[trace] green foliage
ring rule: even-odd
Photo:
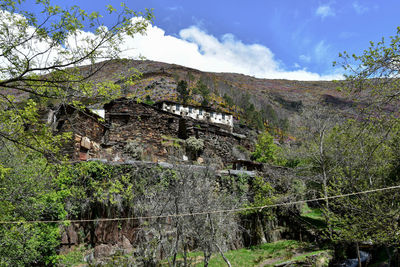
[[[225,93],[223,97],[223,98],[228,105],[228,106],[232,106],[234,105],[234,101],[233,100],[229,95]]]
[[[178,92],[179,96],[180,99],[183,104],[186,104],[189,98],[190,94],[188,87],[188,85],[186,81],[182,80],[180,80],[177,85],[176,90]]]
[[[203,151],[204,147],[204,142],[202,139],[198,139],[192,136],[185,140],[185,144],[186,150],[190,155],[193,160],[197,158],[199,154]]]
[[[263,265],[264,262],[270,262],[272,263],[265,266],[271,266],[286,261],[293,261],[293,265],[297,261],[304,260],[305,257],[313,255],[326,254],[331,254],[331,251],[327,250],[319,250],[308,252],[295,256],[298,252],[303,250],[310,251],[307,247],[307,244],[292,240],[283,240],[275,242],[259,245],[235,250],[231,250],[225,253],[225,255],[233,266],[241,266],[250,267]],[[220,255],[218,255],[210,259],[209,266],[225,266],[226,264]],[[202,256],[195,252],[190,252],[190,259],[197,259]]]
[[[77,107],[82,107],[92,101],[105,101],[119,96],[121,91],[121,85],[110,81],[94,81],[90,79],[99,69],[112,62],[107,60],[118,59],[120,54],[120,41],[127,35],[131,36],[136,33],[144,33],[153,16],[150,10],[144,13],[136,12],[128,8],[123,4],[117,9],[109,5],[107,9],[109,13],[115,15],[116,20],[114,24],[104,28],[104,19],[96,12],[89,14],[77,6],[66,8],[52,5],[49,1],[36,1],[34,9],[41,12],[41,16],[36,16],[25,8],[24,1],[11,1],[5,0],[0,3],[2,11],[2,23],[0,23],[0,61],[5,62],[0,69],[0,84],[2,97],[0,101],[0,132],[1,140],[11,141],[18,145],[25,146],[48,155],[58,153],[59,146],[66,136],[53,136],[46,126],[43,111],[49,104],[71,104]],[[81,31],[90,31],[94,34],[89,38],[80,38],[79,42],[75,42],[76,36],[81,36]],[[83,64],[93,64],[91,68],[80,69]],[[144,18],[133,23],[131,19],[139,16]],[[98,63],[101,59],[108,62]],[[10,32],[10,24],[14,28]]]
[[[274,140],[272,135],[270,135],[266,130],[265,132],[259,135],[258,138],[257,142],[255,146],[255,150],[252,154],[252,157],[255,161],[263,163],[274,163],[278,161],[277,153],[278,153],[279,148],[278,146],[274,144]]]
[[[334,127],[327,137],[325,149],[327,166],[329,170],[328,191],[329,195],[339,195],[353,192],[357,192],[397,185],[400,180],[400,176],[396,175],[389,179],[391,172],[398,167],[397,150],[397,137],[399,133],[399,124],[391,126],[391,131],[389,131],[374,119],[370,122],[361,123],[351,120],[341,125]],[[329,229],[333,229],[333,233],[330,230],[327,234],[332,240],[350,242],[372,241],[376,244],[397,244],[399,238],[391,233],[398,231],[398,225],[395,221],[399,208],[400,195],[398,191],[389,192],[378,192],[349,197],[340,198],[329,201],[329,208],[323,210],[328,221]]]
[[[270,183],[266,182],[262,177],[257,176],[252,179],[250,184],[249,193],[250,191],[251,198],[250,202],[245,207],[260,207],[273,204],[274,200],[274,190]],[[247,210],[242,212],[243,215],[247,215],[255,213],[261,213],[264,215],[268,215],[263,219],[267,219],[273,215],[270,209],[266,208],[266,209],[254,209]]]
[[[200,80],[199,80],[196,85],[195,90],[197,92],[202,96],[202,99],[201,106],[206,107],[210,105],[210,91],[207,85],[205,84]]]
[[[155,102],[152,100],[150,95],[146,95],[144,103],[149,105],[153,105]]]
[[[319,229],[325,231],[327,230],[327,226],[326,217],[324,216],[324,212],[319,208],[311,208],[306,204],[304,204],[301,209],[301,214],[302,220],[303,220],[309,224],[311,228]]]
[[[161,145],[169,147],[167,146],[173,147],[178,149],[182,147],[182,146],[185,142],[185,140],[177,138],[176,138],[169,136],[164,136],[164,135],[160,137],[162,137],[163,141],[161,141]]]
[[[57,264],[60,266],[75,266],[80,264],[84,264],[84,257],[87,252],[84,246],[80,246],[75,248],[74,249],[66,254],[58,255],[57,256]]]
[[[236,205],[240,206],[247,191],[237,192],[229,192],[224,187],[220,187],[213,172],[207,169],[195,171],[189,167],[177,167],[173,169],[162,168],[155,166],[142,166],[126,165],[114,166],[102,164],[98,162],[84,162],[71,166],[64,166],[60,169],[57,182],[60,189],[66,190],[66,205],[71,219],[79,215],[85,214],[95,217],[99,215],[92,212],[91,207],[95,206],[98,213],[113,217],[121,216],[121,212],[139,216],[175,214],[194,212],[201,212],[205,210],[216,210],[220,208],[232,208]],[[157,244],[162,242],[165,246],[175,244],[174,237],[162,234],[169,227],[178,227],[173,229],[186,237],[178,240],[181,242],[187,242],[187,240],[195,240],[199,247],[205,249],[205,245],[215,251],[213,243],[226,244],[231,237],[230,233],[235,229],[236,221],[233,214],[225,215],[215,214],[183,217],[171,217],[172,222],[168,223],[164,218],[143,221],[140,231],[154,233],[150,235],[144,235],[138,245],[138,249],[142,251],[137,260],[145,262],[158,260],[152,256],[159,248]]]
[[[368,190],[399,184],[400,178],[399,174],[398,153],[399,120],[398,116],[400,95],[399,86],[399,71],[398,64],[400,41],[400,26],[395,35],[390,37],[388,41],[383,38],[378,42],[370,42],[370,47],[360,55],[351,55],[346,52],[339,54],[346,79],[342,84],[341,88],[346,92],[357,102],[369,104],[360,106],[359,121],[349,121],[342,126],[336,127],[332,132],[330,138],[331,149],[328,153],[329,166],[331,166],[329,190],[329,194],[341,194],[349,192]],[[395,244],[397,246],[399,240],[398,236],[392,234],[398,232],[399,191],[395,190],[388,192],[376,192],[365,195],[334,200],[330,204],[332,208],[327,211],[332,228],[339,230],[333,232],[332,236],[334,240],[358,242],[367,240],[377,244],[388,246]]]
[[[55,259],[56,248],[59,244],[60,236],[58,224],[24,223],[24,221],[41,220],[56,220],[65,218],[66,214],[63,202],[63,193],[57,190],[52,178],[54,169],[40,154],[27,151],[22,152],[9,143],[6,150],[3,148],[0,152],[0,157],[3,164],[2,171],[2,176],[0,179],[0,221],[15,221],[20,223],[10,224],[0,224],[0,238],[1,242],[0,251],[0,266],[24,266],[35,263],[44,265],[52,263]]]
[[[192,136],[187,139],[186,139],[185,143],[187,148],[192,151],[196,153],[197,153],[203,150],[204,148],[204,141],[202,139],[198,139],[195,137]]]
[[[260,110],[256,110],[255,106],[254,105],[250,100],[251,100],[251,98],[250,94],[246,92],[247,93],[243,94],[240,100],[239,105],[243,108],[244,112],[242,119],[241,117],[242,122],[243,122],[257,129],[264,129],[264,119]]]
[[[141,160],[142,159],[143,149],[139,143],[135,141],[128,141],[124,149],[124,152],[128,154],[128,155],[134,159],[139,160]]]

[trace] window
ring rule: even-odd
[[[193,111],[192,107],[189,107],[189,113],[192,113]]]
[[[176,110],[179,110],[180,109],[180,105],[178,104],[176,104]]]
[[[202,115],[203,113],[202,109],[199,110],[199,115]]]
[[[225,114],[222,114],[222,119],[225,120]]]

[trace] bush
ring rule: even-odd
[[[143,149],[138,142],[134,141],[128,141],[124,149],[125,153],[126,153],[134,159],[139,160],[141,160],[142,159]]]
[[[274,163],[278,160],[277,155],[279,148],[278,146],[274,144],[273,136],[271,136],[266,130],[265,132],[261,134],[258,136],[258,140],[255,147],[255,151],[252,154],[252,159],[258,162],[265,163]]]
[[[198,139],[194,137],[189,137],[185,142],[186,148],[189,153],[195,157],[197,157],[200,152],[204,149],[204,142],[202,139]]]

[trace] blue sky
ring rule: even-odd
[[[365,0],[318,1],[310,0],[301,1],[295,0],[250,0],[246,1],[234,0],[204,0],[200,1],[186,0],[154,0],[142,1],[130,0],[125,3],[132,9],[139,11],[153,7],[155,18],[147,37],[140,37],[131,42],[130,49],[135,52],[126,56],[142,55],[149,59],[184,65],[206,71],[229,72],[238,72],[262,78],[280,78],[306,80],[332,79],[340,77],[341,69],[332,67],[332,61],[337,60],[339,52],[360,53],[369,46],[369,41],[378,41],[384,36],[394,35],[399,22],[400,1],[392,0],[379,1]],[[102,11],[107,4],[118,6],[120,1],[89,0],[81,1],[58,1],[53,2],[63,6],[76,4],[89,11]]]

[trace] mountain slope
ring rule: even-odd
[[[130,77],[135,77],[137,71],[141,73],[140,79],[136,79],[134,85],[124,86],[123,94],[130,97],[150,98],[155,101],[168,99],[169,100],[177,100],[176,85],[178,80],[186,80],[192,89],[196,86],[196,82],[200,80],[207,85],[211,92],[211,105],[216,108],[231,112],[243,122],[249,122],[251,116],[258,116],[273,126],[280,128],[286,128],[290,126],[302,125],[301,121],[307,118],[302,118],[301,112],[305,109],[312,108],[320,104],[325,106],[333,112],[340,112],[346,114],[352,114],[354,110],[352,102],[345,99],[343,95],[335,89],[340,85],[332,81],[301,81],[260,79],[240,74],[230,73],[217,73],[205,72],[173,64],[144,60],[119,60],[110,62],[100,71],[90,79],[97,81],[112,80],[121,84]],[[201,97],[193,93],[191,100],[193,104],[200,104]],[[90,68],[86,66],[81,69]]]

